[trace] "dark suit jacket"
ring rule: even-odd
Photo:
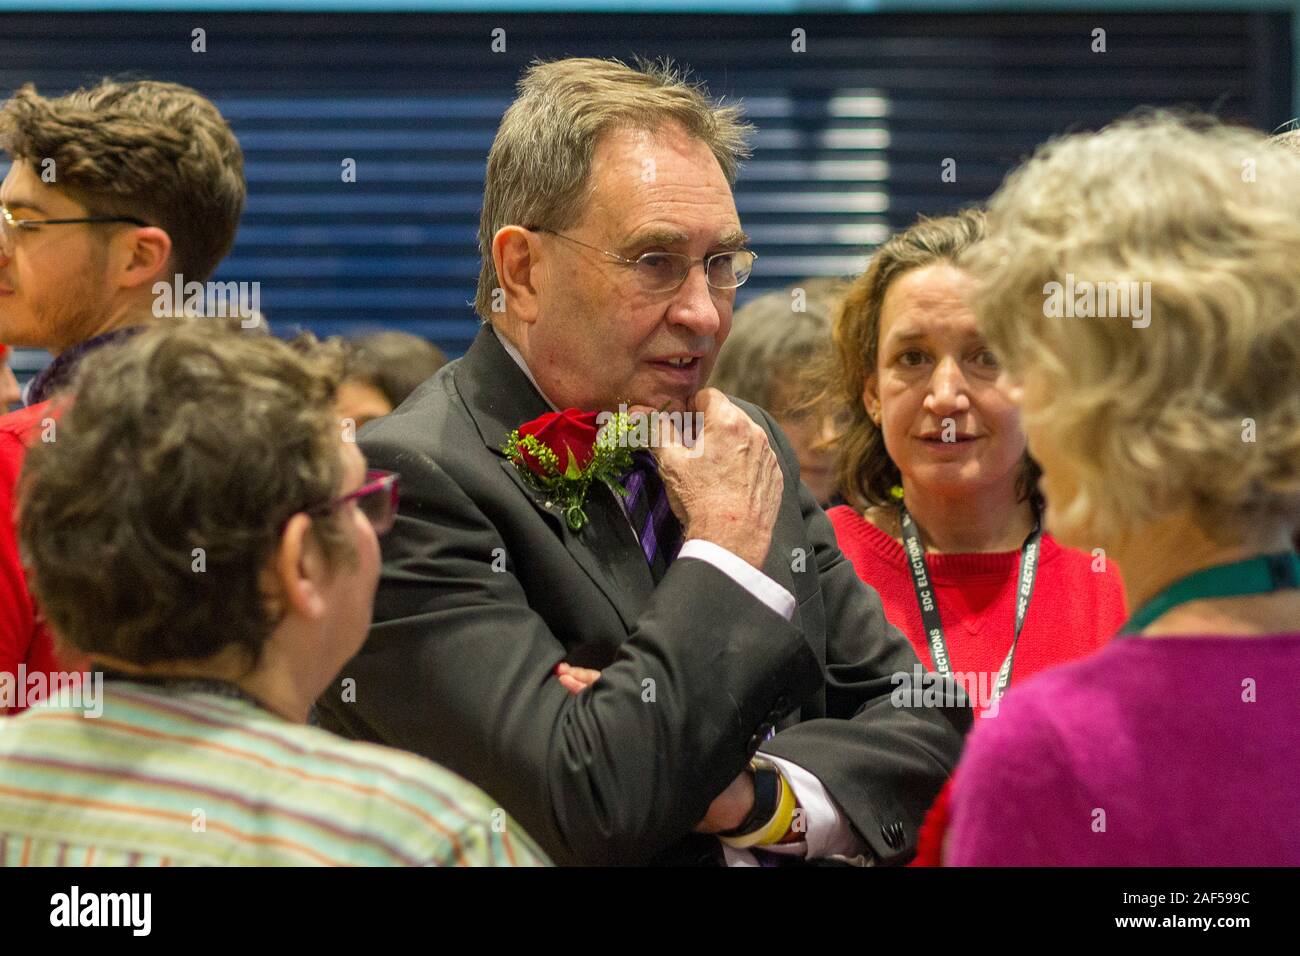
[[[331,687],[317,705],[321,724],[340,733],[412,750],[455,770],[490,793],[559,862],[596,864],[719,860],[717,840],[690,833],[712,801],[740,772],[773,725],[780,731],[762,750],[789,759],[819,778],[875,854],[884,863],[909,859],[924,812],[954,765],[972,716],[963,696],[956,707],[897,707],[891,701],[891,676],[919,664],[906,639],[885,620],[879,599],[837,549],[831,525],[800,480],[792,448],[764,410],[738,403],[766,430],[783,469],[785,490],[764,572],[795,595],[798,609],[789,623],[711,565],[688,557],[675,561],[657,587],[616,497],[605,485],[594,486],[586,504],[589,522],[575,534],[557,507],[525,482],[499,449],[512,429],[550,409],[488,327],[483,329],[464,358],[446,365],[393,413],[364,427],[359,440],[371,466],[401,472],[402,500],[395,527],[383,540],[384,563],[371,635],[341,675],[356,685]],[[560,660],[602,670],[602,679],[575,697],[551,673]]]

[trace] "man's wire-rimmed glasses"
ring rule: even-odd
[[[41,219],[22,219],[15,217],[7,207],[0,206],[0,251],[6,258],[12,257],[18,235],[25,230],[33,230],[39,226],[73,224],[98,224],[113,223],[128,224],[143,227],[150,224],[138,218],[126,216],[91,216],[71,218]]]
[[[700,258],[694,258],[682,253],[654,251],[644,253],[633,260],[547,228],[533,227],[530,231],[546,233],[600,253],[623,265],[635,268],[638,278],[647,292],[654,293],[672,292],[680,287],[694,264],[703,262],[706,282],[712,288],[723,291],[734,289],[744,284],[750,275],[758,253],[745,249],[719,252]]]

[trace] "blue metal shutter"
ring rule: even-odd
[[[742,219],[763,258],[742,299],[808,275],[859,272],[868,249],[921,212],[936,214],[987,197],[1010,167],[1052,133],[1098,126],[1140,104],[1190,104],[1267,129],[1289,118],[1290,23],[1288,14],[797,15],[217,14],[212,13],[0,14],[0,93],[29,80],[50,94],[123,71],[186,83],[215,98],[245,148],[250,198],[236,245],[217,278],[261,281],[262,305],[277,331],[303,325],[322,335],[393,326],[431,337],[453,355],[463,351],[478,325],[470,307],[478,270],[476,230],[486,152],[521,71],[533,57],[668,55],[692,67],[715,94],[743,100],[758,129],[756,157],[742,170],[736,196]],[[191,53],[191,30],[205,29],[207,52]],[[342,159],[357,161],[357,183],[342,182]],[[1107,52],[1092,53],[1092,30],[1106,29]],[[505,29],[507,52],[491,52],[493,29]],[[791,51],[794,28],[806,30],[806,53]],[[956,182],[940,178],[945,157],[956,161]]]

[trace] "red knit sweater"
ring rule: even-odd
[[[1035,587],[1013,663],[1012,686],[1049,667],[1087,655],[1107,642],[1127,619],[1120,575],[1113,563],[1106,562],[1104,570],[1094,571],[1092,555],[1066,547],[1044,534]],[[992,553],[926,555],[954,673],[977,674],[990,689],[1013,641],[1019,551]],[[879,592],[886,616],[907,636],[925,668],[933,668],[913,582],[901,544],[845,505],[828,510],[840,547],[862,579]]]
[[[45,418],[58,418],[58,413],[45,402],[0,416],[0,672],[14,675],[9,679],[17,683],[20,665],[24,665],[28,676],[38,672],[49,674],[63,669],[63,664],[55,651],[54,645],[29,591],[20,557],[14,518],[18,480],[27,449],[33,441],[39,441]],[[0,718],[6,712],[0,702]]]
[[[37,442],[47,440],[46,427],[61,416],[61,406],[46,399],[11,413],[0,415],[0,673],[12,674],[15,682],[24,667],[28,677],[38,672],[49,675],[59,671],[83,671],[89,667],[88,659],[67,649],[58,649],[29,590],[21,558],[14,512],[19,479],[28,448]],[[132,335],[145,326],[137,325],[113,330],[93,337],[61,353],[38,378],[48,391],[64,387],[71,381],[72,371],[86,354]],[[39,684],[29,681],[28,689],[39,689]],[[34,702],[29,695],[24,695],[29,703]]]
[[[1122,585],[1117,568],[1107,561],[1104,571],[1093,571],[1094,557],[1079,550],[1064,547],[1044,533],[1035,587],[1014,659],[1011,690],[1028,677],[1054,665],[1089,654],[1110,640],[1127,618]],[[964,682],[973,691],[983,679],[982,691],[991,689],[1013,638],[1019,551],[994,553],[925,555],[954,672],[982,675]],[[933,667],[912,579],[902,546],[851,508],[842,505],[828,510],[841,550],[850,559],[860,577],[879,592],[887,618],[905,633],[924,666]],[[950,780],[935,802],[919,832],[915,866],[939,866],[943,839],[948,826]]]

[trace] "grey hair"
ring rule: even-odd
[[[549,62],[535,61],[520,79],[518,97],[506,111],[489,152],[478,236],[481,264],[475,307],[484,322],[493,318],[493,293],[499,284],[492,253],[493,236],[507,224],[561,230],[580,220],[588,193],[592,156],[601,137],[612,129],[629,128],[653,132],[674,121],[711,149],[730,185],[735,182],[740,161],[751,154],[746,138],[753,128],[742,121],[740,108],[712,102],[705,87],[689,82],[687,74],[667,60],[655,62],[638,61],[635,69],[615,59],[571,58]]]
[[[725,393],[754,403],[780,416],[792,409],[774,407],[780,398],[783,404],[799,405],[808,386],[807,373],[830,344],[832,315],[839,298],[849,288],[846,279],[816,277],[803,280],[789,288],[766,293],[751,300],[734,313],[730,332],[719,354],[709,384]]]

